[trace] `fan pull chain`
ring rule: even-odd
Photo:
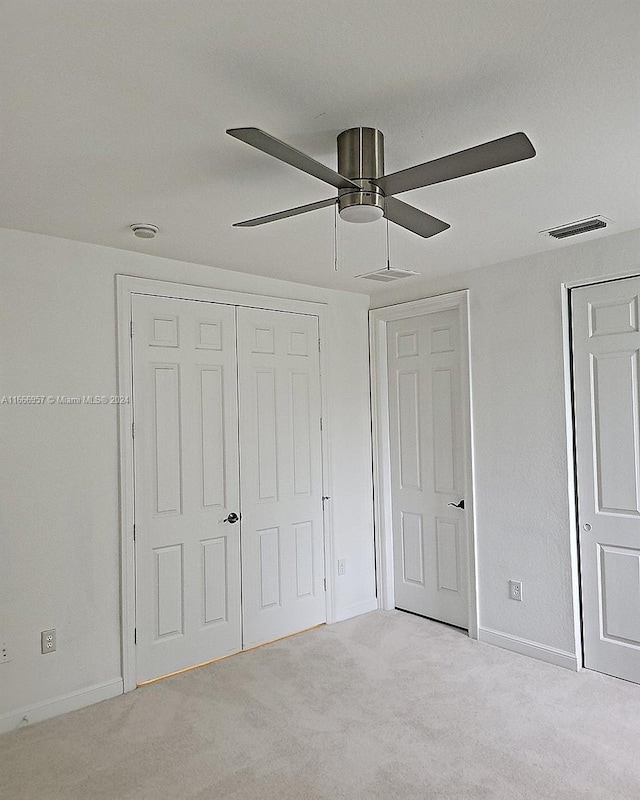
[[[337,231],[338,209],[338,203],[336,202],[334,206],[334,271],[338,273],[338,250]]]
[[[390,238],[389,225],[389,221],[388,217],[385,217],[386,223],[386,269],[390,271]]]

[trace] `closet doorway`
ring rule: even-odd
[[[578,541],[579,545],[584,659],[584,667],[640,684],[640,298],[640,277],[633,277],[571,288],[571,344]]]
[[[131,687],[324,623],[327,619],[323,498],[322,415],[319,309],[283,300],[284,308],[265,308],[240,304],[248,298],[201,289],[195,294],[216,295],[214,300],[187,297],[195,287],[173,287],[173,297],[139,290],[123,277],[122,300],[129,308],[129,358],[131,398],[130,461],[131,492],[124,492],[134,535],[132,559],[124,579],[135,583],[134,600],[127,592],[126,632],[133,621],[133,640],[125,653]]]

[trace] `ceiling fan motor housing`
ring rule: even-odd
[[[337,138],[338,164],[338,172],[361,186],[363,190],[343,189],[339,191],[338,208],[341,218],[353,222],[367,222],[376,220],[383,216],[384,208],[384,195],[381,189],[370,181],[384,176],[384,137],[381,131],[372,128],[358,127],[343,131]]]

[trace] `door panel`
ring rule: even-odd
[[[640,683],[640,415],[639,382],[640,334],[638,323],[640,279],[632,278],[572,290],[573,359],[577,481],[585,667]]]
[[[179,365],[153,365],[155,410],[153,432],[155,444],[156,510],[156,514],[171,513],[179,514],[181,510],[182,473],[180,467],[181,448],[180,444],[179,373]]]
[[[317,318],[312,316],[238,307],[238,382],[240,394],[240,431],[242,519],[243,625],[245,647],[292,633],[325,621],[325,612],[320,417],[320,384]]]
[[[235,326],[234,307],[173,299],[133,295],[133,349],[134,365],[136,570],[137,682],[143,681],[232,652],[241,648],[240,601],[240,526],[222,522],[229,512],[239,512]]]
[[[396,607],[466,628],[468,624],[468,533],[464,511],[447,505],[464,498],[466,486],[464,427],[462,423],[460,330],[458,311],[450,310],[390,322],[387,326],[393,522],[395,594]]]

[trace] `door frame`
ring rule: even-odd
[[[387,353],[387,326],[390,322],[447,310],[458,310],[460,322],[462,397],[466,475],[465,501],[468,510],[469,618],[469,638],[478,639],[477,559],[476,555],[474,489],[474,451],[472,418],[469,322],[469,291],[466,289],[450,293],[370,310],[369,314],[371,395],[373,447],[374,515],[377,596],[379,608],[385,610],[395,609],[392,519],[391,463]]]
[[[584,666],[583,608],[580,557],[580,536],[578,520],[578,493],[576,459],[576,440],[573,383],[572,334],[571,295],[573,289],[640,277],[638,270],[634,272],[595,277],[561,283],[561,305],[563,346],[564,392],[567,459],[567,480],[569,503],[569,534],[572,596],[575,649],[576,671],[580,671]]]
[[[134,519],[134,496],[135,492],[133,423],[134,419],[133,398],[133,356],[131,331],[132,319],[132,294],[139,294],[178,299],[191,300],[311,315],[318,318],[320,345],[320,371],[322,424],[321,437],[323,495],[333,495],[330,466],[328,403],[327,391],[328,357],[326,330],[327,304],[233,291],[120,274],[116,274],[117,360],[118,395],[130,398],[130,402],[118,404],[118,413],[121,588],[121,663],[124,693],[136,688],[135,616],[136,610],[135,580]],[[334,562],[334,538],[330,502],[323,503],[323,522],[326,623],[335,622],[335,590],[331,566]]]

